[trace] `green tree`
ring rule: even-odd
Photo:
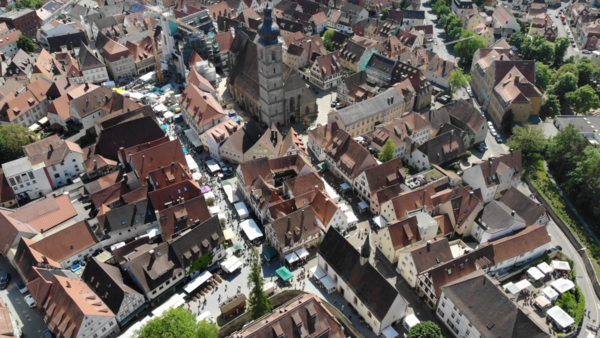
[[[570,43],[569,39],[566,37],[558,37],[555,42],[554,45],[554,66],[557,67],[561,65],[563,65],[562,64]]]
[[[32,40],[27,37],[24,35],[20,35],[17,42],[17,47],[28,53],[32,53],[35,49],[35,45]]]
[[[589,62],[581,62],[576,65],[578,72],[578,87],[582,87],[586,85],[591,85],[593,81],[598,78],[599,71],[599,67],[595,63]]]
[[[455,55],[460,58],[461,63],[464,65],[470,65],[472,61],[474,53],[479,49],[488,47],[487,45],[482,37],[477,35],[473,32],[468,31],[464,31],[460,37],[461,38],[465,38],[475,36],[475,37],[468,40],[462,41],[456,44],[454,48]]]
[[[14,10],[15,8],[15,6],[13,5],[7,5],[5,8],[5,12],[9,12]]]
[[[539,35],[535,35],[532,44],[532,55],[528,58],[524,59],[530,60],[534,59],[548,65],[553,64],[555,55],[554,50],[554,45],[543,37]]]
[[[395,145],[391,138],[386,141],[381,150],[382,151],[378,153],[378,159],[382,162],[386,162],[393,159],[395,156],[394,157]]]
[[[522,151],[524,165],[529,166],[537,162],[541,157],[546,145],[546,139],[543,131],[540,127],[529,124],[525,124],[524,126],[515,126],[512,130],[512,134],[507,143],[509,148]]]
[[[271,312],[272,308],[271,302],[267,295],[263,290],[264,282],[259,256],[256,248],[252,247],[250,255],[251,269],[248,278],[248,285],[251,289],[249,295],[249,308],[253,319],[259,318],[265,314]]]
[[[169,309],[160,316],[147,322],[143,327],[136,331],[137,338],[218,338],[218,326],[212,322],[204,320],[200,322],[196,322],[196,317],[189,311],[181,307]]]
[[[547,118],[552,118],[555,116],[560,114],[560,108],[561,110],[560,102],[557,96],[552,94],[548,94],[543,100],[540,109],[540,117],[545,120]]]
[[[461,68],[455,68],[450,74],[448,81],[448,83],[452,92],[453,93],[454,93],[459,90],[459,89],[468,87],[468,86],[471,81],[471,76],[464,74],[463,69]]]
[[[563,103],[567,93],[575,91],[577,88],[577,77],[571,73],[563,73],[558,77],[556,81],[552,86],[549,93],[556,95]]]
[[[328,51],[333,51],[332,38],[335,32],[333,29],[328,29],[323,35],[323,43],[325,47]]]
[[[563,183],[568,179],[567,175],[575,169],[578,162],[580,161],[585,149],[589,144],[588,140],[581,137],[578,130],[572,125],[568,125],[555,136],[549,139],[548,142],[545,156],[547,163],[555,178],[559,183]]]
[[[439,1],[433,6],[432,11],[439,17],[446,16],[450,14],[451,10],[450,9],[444,2],[445,1]]]
[[[0,125],[0,163],[5,163],[24,156],[23,150],[23,146],[27,145],[38,139],[36,134],[19,124],[7,124],[5,125]]]
[[[387,9],[383,9],[381,12],[381,20],[387,20],[389,18],[390,14],[389,10]]]
[[[408,338],[443,338],[442,332],[438,326],[434,322],[430,321],[423,321],[418,324],[411,329],[407,337]]]
[[[557,72],[553,75],[551,82],[553,84],[557,81],[558,77],[565,73],[570,73],[576,76],[578,80],[579,75],[579,71],[576,66],[575,64],[567,63],[560,67]]]
[[[574,199],[575,204],[588,210],[592,215],[596,217],[600,216],[600,204],[597,203],[597,192],[600,191],[600,148],[590,146],[586,147],[580,160],[576,164],[576,168],[567,175],[571,176],[567,182],[567,188],[569,193]]]
[[[550,68],[550,67],[538,61],[537,63],[536,61],[536,70],[535,68],[536,75],[536,79],[535,83],[539,90],[543,92],[545,92],[549,85],[552,77],[553,72]]]
[[[517,32],[513,34],[507,39],[507,42],[511,45],[515,46],[520,51],[526,39],[530,39],[524,34],[519,32]]]
[[[38,9],[44,4],[43,0],[18,0],[16,3],[16,7],[17,9],[26,8]]]
[[[575,112],[580,113],[585,113],[592,109],[597,109],[600,105],[600,100],[592,87],[586,84],[585,86],[577,88],[577,91],[566,93],[566,102],[573,108]]]
[[[450,32],[456,28],[458,28],[462,29],[463,23],[460,17],[455,14],[450,14],[440,19],[440,23],[449,37],[451,36],[449,32]]]
[[[571,316],[574,317],[575,313],[575,309],[577,308],[577,303],[573,294],[569,292],[566,292],[561,295],[556,302],[557,307],[558,306],[566,312]]]
[[[501,122],[500,128],[505,137],[510,137],[512,133],[512,128],[514,120],[514,115],[512,109],[509,109],[503,116]]]

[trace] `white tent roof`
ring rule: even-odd
[[[230,203],[237,203],[239,200],[238,196],[234,192],[231,185],[227,184],[223,184],[222,186],[228,199]]]
[[[198,181],[202,178],[202,174],[198,173],[200,172],[196,172],[192,174],[193,179],[194,181]]]
[[[535,297],[535,302],[542,308],[544,308],[551,305],[551,302],[544,296],[540,296],[536,298]]]
[[[571,269],[568,263],[564,261],[561,261],[556,260],[552,261],[552,267],[555,271],[556,270],[570,271]]]
[[[379,215],[375,217],[374,216],[373,220],[376,225],[380,228],[384,228],[387,224],[387,221],[381,216]]]
[[[220,170],[220,166],[213,160],[210,160],[206,162],[206,164],[211,172],[212,173],[218,172]]]
[[[538,265],[537,266],[537,267],[542,273],[547,274],[552,272],[553,271],[552,267],[545,262],[543,262]]]
[[[326,290],[328,290],[335,289],[336,285],[334,281],[328,276],[326,276],[320,280],[321,282],[324,286]]]
[[[220,213],[221,211],[221,210],[220,206],[216,205],[217,206],[210,207],[209,210],[211,215],[215,215]]]
[[[515,287],[516,286],[521,290],[527,289],[528,287],[532,286],[530,282],[524,279],[520,281],[516,283],[515,282]]]
[[[203,195],[205,199],[206,200],[211,199],[209,198],[215,199],[215,196],[213,192],[211,191],[208,192],[204,194]]]
[[[340,185],[340,188],[344,191],[350,189],[351,187],[348,183],[344,183]]]
[[[303,247],[294,252],[300,259],[310,256],[307,250]]]
[[[358,205],[360,209],[368,209],[369,207],[369,206],[366,202],[362,201],[358,203]]]
[[[521,290],[513,283],[512,282],[505,284],[503,287],[504,289],[514,295],[519,293]]]
[[[552,287],[548,286],[542,290],[542,292],[546,298],[550,299],[551,301],[557,298],[559,295]]]
[[[197,322],[199,322],[203,320],[208,319],[211,317],[211,313],[210,311],[206,311],[197,316]]]
[[[233,255],[219,265],[227,272],[229,272],[233,271],[242,266],[242,262],[239,259],[239,258],[234,255]]]
[[[548,316],[554,320],[560,327],[565,328],[569,327],[571,325],[575,323],[574,319],[570,316],[558,306],[554,306],[546,312],[547,316]]]
[[[153,109],[158,112],[162,112],[167,111],[167,107],[166,106],[162,104],[159,104],[155,106],[154,105]]]
[[[541,279],[544,278],[544,274],[536,267],[532,267],[528,269],[527,272],[531,278],[532,277],[536,281]]]
[[[240,202],[235,204],[234,205],[234,206],[238,214],[241,219],[244,219],[249,217],[249,212],[247,208],[244,203],[245,202]]]
[[[562,294],[574,288],[575,286],[573,282],[567,279],[563,278],[551,282],[551,286],[558,292]]]
[[[285,260],[286,260],[291,264],[292,264],[300,259],[298,257],[293,251],[292,253],[290,253],[285,256]]]
[[[316,278],[320,280],[321,279],[327,275],[317,264],[316,266],[315,266],[309,270]]]
[[[263,234],[253,219],[249,219],[239,223],[242,228],[242,229],[250,241],[263,236]]]
[[[398,337],[399,334],[398,333],[392,326],[389,326],[382,330],[381,335],[382,336],[385,338],[394,338]],[[415,316],[413,315],[412,315],[410,316]]]
[[[205,282],[212,277],[212,274],[208,271],[204,271],[199,275],[191,281],[184,286],[184,291],[189,294],[199,287]]]
[[[358,219],[354,213],[355,212],[349,211],[344,214],[347,216],[347,224],[351,224],[359,221],[358,220]]]
[[[196,134],[192,129],[186,129],[185,132],[185,134],[188,139],[194,146],[195,147],[200,147],[202,144],[199,138]]]
[[[187,154],[185,156],[188,167],[188,168],[191,172],[195,172],[199,169],[198,165],[191,155]]]
[[[175,294],[165,302],[152,311],[153,316],[158,317],[159,317],[166,311],[172,308],[175,308],[185,303],[184,296],[185,295],[179,294]]]
[[[166,119],[171,118],[175,115],[172,112],[168,111],[164,113],[163,116]]]
[[[415,326],[420,323],[419,319],[417,318],[415,314],[411,314],[407,316],[406,316],[404,320],[405,324],[407,325],[409,330],[413,328]]]

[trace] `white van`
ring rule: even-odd
[[[411,332],[410,331],[412,328],[420,323],[419,319],[413,314],[410,314],[403,319],[402,323],[407,332]]]

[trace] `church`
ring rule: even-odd
[[[317,111],[316,99],[298,73],[294,70],[284,65],[282,57],[282,50],[283,42],[280,38],[280,31],[278,25],[272,20],[271,9],[268,4],[264,11],[264,21],[259,27],[253,42],[247,32],[238,29],[231,49],[235,54],[229,60],[236,60],[227,81],[227,90],[230,95],[241,107],[266,124],[287,125],[302,121],[303,116]]]

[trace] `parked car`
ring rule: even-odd
[[[444,95],[437,98],[438,103],[439,102],[445,104],[449,102],[450,101],[450,97],[448,95]]]
[[[55,337],[50,330],[45,330],[42,334],[43,338],[55,338]]]
[[[486,142],[481,142],[483,143],[480,143],[478,147],[480,151],[481,152],[485,152],[488,148],[488,146],[484,143]]]
[[[575,42],[573,42],[572,45],[573,48],[576,48],[577,46]]]
[[[4,273],[0,278],[0,290],[2,290],[6,289],[10,280],[11,276],[9,273]]]
[[[495,129],[494,128],[490,128],[490,132],[493,137],[496,137],[497,133]]]
[[[16,283],[20,293],[22,294],[26,294],[28,291],[28,289],[26,285],[21,281],[17,281],[17,283]]]
[[[434,45],[437,45],[437,40],[435,37],[433,40]]]
[[[591,54],[591,51],[590,51],[586,49],[585,49],[581,52],[584,54]]]
[[[468,89],[467,92],[470,98],[471,96],[471,98],[474,97],[474,94],[472,90],[470,89]]]
[[[32,295],[26,295],[24,299],[27,304],[30,308],[34,308],[36,305],[35,299],[34,299]]]
[[[493,122],[491,121],[487,121],[488,126],[491,128],[493,128]]]
[[[336,102],[332,102],[330,105],[331,108],[335,108],[336,106]]]
[[[503,139],[502,135],[498,134],[497,133],[496,138],[497,143],[501,144],[504,143],[504,139]]]

